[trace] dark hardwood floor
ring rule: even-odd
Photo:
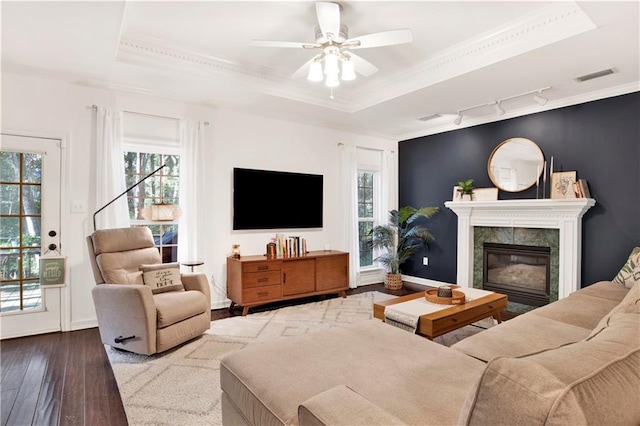
[[[2,425],[111,425],[116,426],[128,424],[116,382],[97,328],[92,328],[73,332],[55,333],[4,340],[0,344],[1,395],[0,408]],[[397,295],[407,294],[420,290],[409,285],[398,291],[387,291],[381,283],[349,290],[348,294],[376,291]],[[270,304],[250,309],[252,313],[338,296],[317,296]],[[212,321],[239,315],[242,309],[220,309],[212,311]],[[503,311],[503,320],[514,316]]]

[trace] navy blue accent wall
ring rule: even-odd
[[[553,156],[556,171],[577,171],[578,177],[587,180],[596,205],[587,211],[583,219],[582,286],[613,278],[626,260],[633,247],[640,246],[640,92],[634,93],[492,123],[399,142],[399,205],[416,207],[437,205],[442,211],[427,224],[437,240],[427,252],[420,252],[403,265],[402,272],[408,275],[446,282],[456,282],[457,216],[443,205],[452,198],[452,188],[459,181],[473,178],[475,187],[493,187],[487,173],[487,160],[494,147],[507,138],[523,137],[533,140],[541,147],[547,161]],[[499,191],[499,199],[536,198],[535,187],[517,194]],[[422,266],[421,256],[429,256],[429,266]]]

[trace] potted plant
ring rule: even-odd
[[[427,228],[421,225],[415,224],[416,220],[421,217],[429,219],[439,212],[439,208],[434,206],[417,209],[406,205],[399,210],[390,210],[388,224],[374,227],[372,231],[372,248],[383,249],[387,251],[375,259],[387,269],[385,280],[385,287],[394,291],[402,288],[400,266],[407,260],[420,248],[428,249],[428,243],[435,239]]]
[[[474,188],[473,185],[473,179],[469,179],[467,180],[458,182],[458,187],[459,185],[458,191],[461,195],[461,200],[472,200],[472,196]]]

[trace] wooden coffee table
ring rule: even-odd
[[[500,312],[507,308],[507,296],[499,293],[492,293],[492,294],[475,299],[462,305],[451,305],[451,307],[420,316],[416,333],[431,339],[488,317],[492,317],[496,319],[498,323],[501,323],[501,317]],[[424,292],[418,292],[418,293],[407,295],[384,301],[378,302],[373,305],[373,309],[374,317],[385,321],[384,311],[386,306],[400,303],[424,297]]]

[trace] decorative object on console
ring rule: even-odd
[[[238,259],[241,257],[240,254],[240,245],[238,244],[234,244],[232,247],[232,257]]]
[[[487,165],[487,169],[489,177],[493,184],[498,188],[507,192],[520,192],[530,188],[538,183],[542,172],[546,176],[545,170],[546,165],[542,151],[536,143],[528,139],[520,137],[505,140],[496,146],[490,155]]]
[[[489,188],[474,188],[473,193],[472,200],[477,201],[496,201],[498,198],[498,188],[493,187]]]
[[[439,212],[439,208],[435,206],[423,207],[419,209],[406,205],[399,210],[390,210],[388,224],[374,227],[371,232],[372,238],[372,248],[383,249],[387,251],[374,260],[381,263],[387,270],[385,278],[385,287],[391,290],[397,290],[402,288],[400,266],[421,248],[428,249],[428,243],[435,239],[427,228],[421,225],[416,225],[414,222],[421,217],[429,219]]]
[[[556,172],[551,176],[550,185],[550,193],[551,199],[573,199],[577,197],[574,189],[574,184],[576,181],[576,171],[569,171],[567,172]]]
[[[460,194],[460,200],[465,201],[471,201],[474,190],[473,183],[473,179],[469,179],[467,180],[458,182],[457,190]]]
[[[425,299],[429,302],[437,304],[446,305],[461,305],[465,303],[466,296],[464,292],[448,289],[452,292],[450,296],[440,296],[440,288],[436,289],[425,290]]]
[[[449,297],[449,298],[453,296],[452,287],[449,285],[444,285],[437,288],[437,296],[440,297]]]
[[[591,198],[591,196],[588,185],[587,181],[584,179],[577,179],[579,180],[574,183],[574,191],[576,195],[577,198]]]

